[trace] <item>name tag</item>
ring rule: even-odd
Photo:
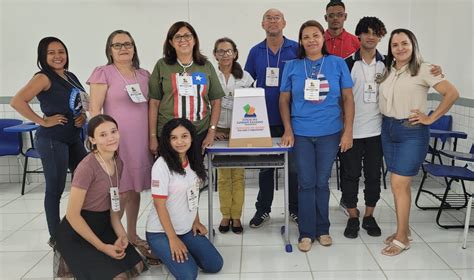
[[[89,95],[85,92],[81,91],[80,94],[80,98],[83,110],[86,111],[90,110],[89,109]]]
[[[266,76],[265,85],[269,87],[278,87],[279,85],[279,68],[275,67],[267,67],[266,70]]]
[[[364,91],[363,98],[365,103],[376,103],[377,101],[377,86],[375,82],[365,82],[364,85]]]
[[[304,99],[308,101],[319,101],[320,97],[319,95],[320,91],[320,80],[314,79],[306,79],[305,82],[304,95]]]
[[[181,96],[196,96],[195,89],[194,91],[192,76],[184,75],[183,76],[179,76],[177,77],[178,89],[178,94]]]
[[[227,109],[232,110],[233,108],[233,96],[224,96],[222,99],[221,104],[224,109]]]
[[[200,185],[199,180],[196,179],[194,183],[187,189],[187,195],[188,205],[189,211],[193,211],[197,209],[199,204],[199,197]]]
[[[119,212],[120,210],[120,202],[119,191],[118,187],[110,187],[110,188],[111,208],[113,212]]]
[[[143,94],[138,83],[134,83],[136,84],[126,85],[126,87],[125,88],[129,96],[134,103],[140,103],[147,102],[147,100]]]

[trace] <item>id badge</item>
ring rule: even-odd
[[[267,67],[266,70],[266,76],[265,85],[269,87],[278,87],[279,85],[279,68],[275,67]]]
[[[377,86],[375,82],[365,82],[364,85],[364,93],[363,98],[365,103],[376,103],[377,101]]]
[[[231,96],[225,96],[222,98],[222,102],[221,104],[224,109],[227,109],[232,110],[233,108],[233,97]]]
[[[304,99],[308,101],[319,101],[320,84],[320,80],[316,79],[306,79],[305,82],[304,95]]]
[[[89,111],[89,96],[86,92],[82,91],[80,93],[80,98],[83,110],[85,111]]]
[[[187,190],[187,195],[188,205],[189,211],[193,211],[197,209],[198,208],[199,200],[199,187],[200,185],[198,180],[196,180]]]
[[[196,96],[193,85],[192,80],[192,76],[185,75],[183,76],[178,76],[177,78],[178,90],[178,94],[181,96]]]
[[[140,103],[147,102],[147,100],[143,94],[138,83],[134,83],[136,84],[126,85],[126,87],[125,87],[128,94],[131,99],[134,103]]]
[[[111,208],[113,212],[119,212],[120,210],[120,202],[119,191],[118,187],[110,187],[110,188]]]

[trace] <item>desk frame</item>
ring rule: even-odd
[[[213,192],[212,188],[213,184],[213,172],[214,168],[284,168],[284,216],[284,226],[280,229],[284,239],[285,247],[286,252],[292,252],[292,246],[289,239],[289,190],[288,174],[289,170],[288,153],[291,149],[291,147],[282,147],[277,144],[281,140],[274,138],[273,141],[273,147],[261,148],[240,148],[228,147],[227,141],[216,141],[213,147],[207,147],[208,165],[208,216],[209,227],[208,234],[209,239],[213,244],[214,240],[213,217]],[[283,155],[284,159],[283,165],[237,165],[230,162],[224,167],[214,167],[213,162],[214,157],[223,155],[228,156],[234,155],[239,156],[249,156],[276,155]]]

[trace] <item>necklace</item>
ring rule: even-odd
[[[178,59],[177,60],[178,64],[183,68],[183,74],[186,73],[186,70],[193,65],[193,59],[189,64],[185,65]]]

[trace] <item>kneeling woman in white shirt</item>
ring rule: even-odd
[[[160,157],[154,164],[152,170],[152,194],[155,207],[150,212],[147,223],[147,240],[153,252],[167,267],[173,276],[177,279],[196,279],[199,266],[205,273],[216,273],[220,271],[223,265],[223,259],[211,242],[205,236],[208,231],[204,225],[200,222],[198,213],[199,193],[199,187],[206,178],[206,174],[203,163],[199,156],[200,148],[196,143],[196,133],[193,124],[188,120],[180,118],[171,120],[164,125],[160,139],[159,148]]]

